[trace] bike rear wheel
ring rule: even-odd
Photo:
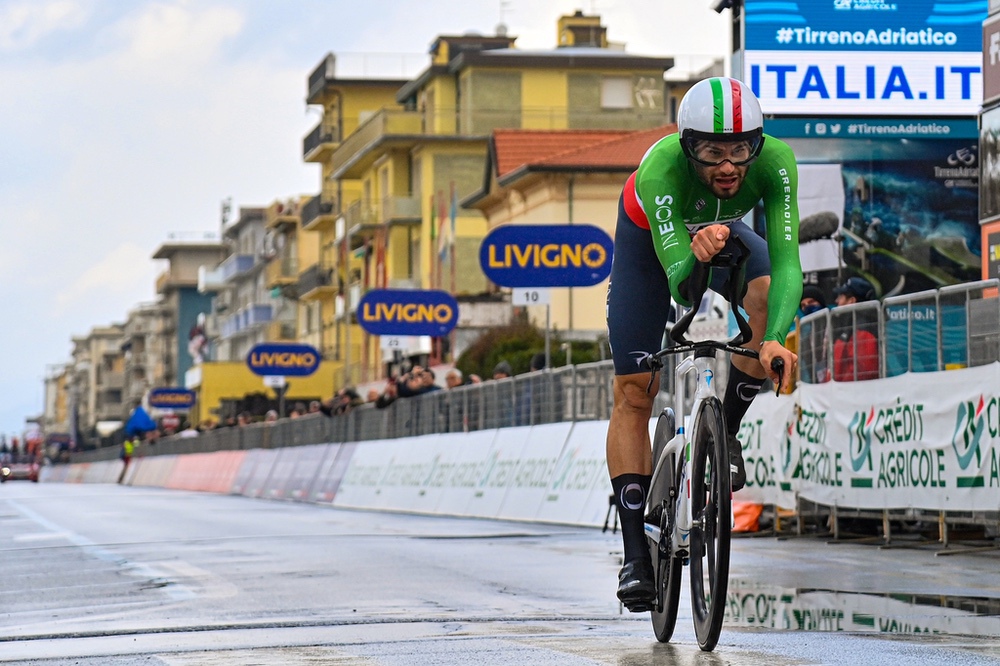
[[[675,433],[675,420],[673,410],[666,407],[659,416],[653,438],[653,456],[654,474],[647,506],[647,521],[652,520],[659,528],[661,537],[659,544],[648,538],[649,546],[656,579],[657,594],[651,614],[653,630],[658,642],[668,642],[672,636],[675,626],[679,604],[681,580],[681,560],[672,553],[671,543],[675,497],[670,497],[678,471],[676,455],[663,456],[664,449]]]
[[[705,651],[711,651],[718,642],[724,616],[728,582],[731,528],[731,482],[725,422],[720,401],[715,397],[710,397],[702,403],[696,416],[691,435],[692,447],[691,504],[693,523],[690,535],[691,551],[690,555],[692,608],[699,647]]]

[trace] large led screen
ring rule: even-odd
[[[979,141],[981,166],[980,177],[980,206],[979,213],[981,221],[1000,216],[1000,106],[986,111],[982,115]]]

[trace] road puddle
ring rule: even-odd
[[[871,632],[901,634],[954,634],[1000,636],[1000,599],[932,595],[846,592],[826,589],[791,589],[731,579],[727,598],[726,625],[797,631],[848,632]]]

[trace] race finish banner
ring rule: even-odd
[[[759,395],[744,419],[738,436],[743,443],[748,480],[735,499],[793,507],[796,495],[825,505],[867,509],[906,509],[977,511],[1000,509],[1000,388],[1000,362],[985,366],[934,373],[934,382],[914,382],[910,374],[864,382],[803,384],[790,396]]]
[[[780,4],[769,0],[744,0],[745,47],[742,78],[759,97],[765,114],[803,115],[976,116],[983,96],[982,50],[982,23],[987,15],[987,0],[820,0]]]

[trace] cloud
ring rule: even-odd
[[[68,0],[53,0],[46,2],[30,1],[12,3],[0,9],[0,51],[15,51],[33,46],[40,40],[56,32],[76,28],[83,24],[88,15],[88,11],[81,3]]]
[[[153,266],[147,259],[148,251],[132,243],[124,243],[113,248],[96,263],[82,271],[79,278],[69,283],[65,289],[54,294],[55,308],[49,313],[55,317],[61,316],[66,309],[82,301],[107,298],[133,292],[136,284],[151,285],[155,279],[155,271]],[[94,325],[100,325],[104,322],[94,322]]]
[[[224,42],[240,33],[245,22],[244,15],[235,9],[226,7],[211,7],[195,10],[190,2],[160,3],[150,4],[142,11],[126,17],[115,26],[114,32],[126,42],[126,47],[116,60],[126,70],[146,72],[151,66],[160,65],[156,81],[161,84],[164,78],[186,83],[199,73],[191,69],[212,61]]]

